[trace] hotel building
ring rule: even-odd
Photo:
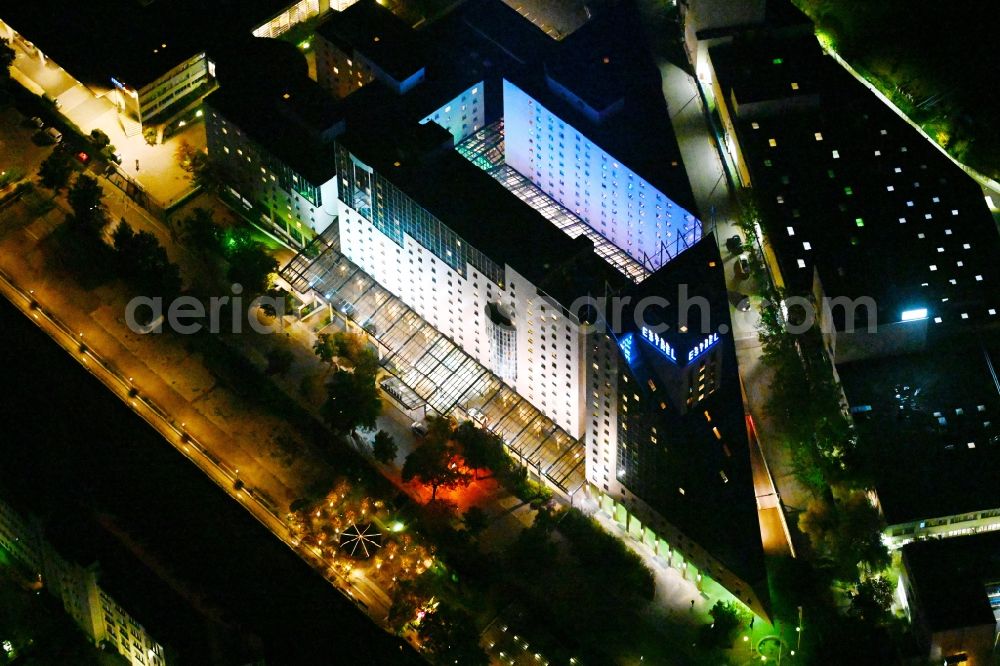
[[[684,204],[692,199],[662,101],[646,123],[666,122],[666,133],[650,140],[652,147],[619,141],[649,109],[636,101],[659,91],[659,79],[631,66],[640,57],[622,43],[630,29],[596,21],[568,38],[553,59],[483,85],[501,87],[503,115],[453,148],[456,135],[432,122],[393,126],[377,113],[366,122],[352,122],[336,141],[338,249],[344,256],[585,446],[586,479],[593,497],[631,533],[696,581],[708,575],[759,614],[766,615],[762,550],[749,462],[749,449],[721,260],[713,237],[700,242],[702,225]],[[589,82],[558,77],[563,61],[600,43]],[[698,302],[693,322],[683,301],[678,293]],[[603,147],[614,144],[627,152],[616,155]],[[622,306],[615,318],[604,305]]]
[[[330,225],[337,213],[332,140],[345,127],[341,110],[330,96],[308,77],[305,59],[293,45],[277,40],[251,38],[239,52],[239,63],[219,62],[220,87],[205,99],[205,116],[208,153],[225,181],[224,196],[249,218],[290,245],[301,246]]]

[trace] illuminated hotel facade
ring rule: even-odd
[[[453,134],[435,126],[422,131],[418,149],[393,144],[380,151],[375,137],[346,133],[336,144],[339,240],[342,253],[585,446],[586,478],[593,496],[637,538],[699,582],[704,571],[760,615],[767,615],[765,599],[758,595],[762,559],[743,416],[721,259],[712,237],[700,242],[699,220],[507,80],[502,82],[507,166],[533,170],[535,185],[570,210],[588,213],[588,226],[647,268],[647,279],[632,279],[596,256],[591,239],[562,233],[529,206],[515,206],[516,198],[452,151]],[[634,304],[672,301],[690,283],[706,305],[705,319],[687,324],[684,312]],[[687,518],[702,513],[704,526],[728,516],[730,534],[716,538]],[[534,129],[552,126],[553,153],[531,150]],[[620,323],[608,319],[601,303],[627,303]],[[554,147],[560,142],[581,153],[572,169]],[[719,541],[742,544],[731,549]]]
[[[503,80],[505,157],[507,164],[526,177],[553,199],[564,206],[611,243],[625,251],[636,261],[654,271],[669,259],[679,237],[696,238],[700,232],[700,221],[643,178],[510,81]],[[548,76],[547,84],[562,97],[571,99],[576,107],[585,108],[587,104]],[[586,115],[603,121],[608,110],[587,109]]]

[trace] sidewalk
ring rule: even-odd
[[[708,226],[714,223],[730,292],[745,294],[747,287],[736,278],[734,269],[736,258],[725,246],[726,237],[741,233],[736,223],[738,212],[713,135],[707,121],[696,81],[676,65],[664,61],[660,64],[664,93],[695,198],[704,223]],[[788,454],[780,444],[773,422],[767,413],[766,404],[770,392],[771,371],[761,361],[761,348],[757,335],[758,316],[756,307],[746,313],[730,308],[741,378],[746,392],[747,406],[761,443],[761,447],[781,499],[787,506],[803,508],[811,495],[792,475]],[[776,518],[774,502],[762,503],[759,498],[759,513],[768,554],[791,554],[793,549],[786,539],[774,539]],[[770,483],[763,466],[755,466],[755,483],[759,495]],[[753,305],[759,304],[757,298],[751,294]]]
[[[0,211],[0,269],[17,287],[0,280],[4,296],[30,316],[29,300],[37,303],[33,320],[174,446],[269,529],[321,572],[328,571],[328,566],[316,560],[316,553],[293,547],[284,518],[291,500],[307,495],[309,486],[317,480],[333,478],[334,473],[286,423],[251,409],[242,398],[217,385],[198,358],[175,337],[133,334],[121,321],[125,298],[115,283],[87,291],[49,262],[43,247],[54,226],[53,217],[63,217],[58,213],[27,223],[33,217],[19,210],[20,202]],[[388,609],[388,597],[362,580],[354,580],[350,586],[331,580],[345,595],[363,597],[371,617],[381,624]],[[293,463],[275,455],[278,436],[291,437],[296,444]],[[65,208],[64,201],[56,198],[56,205]],[[142,224],[142,220],[128,219],[131,224]],[[141,215],[131,211],[126,217]]]

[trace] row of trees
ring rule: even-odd
[[[878,574],[891,564],[890,554],[882,539],[883,520],[867,493],[873,479],[863,462],[858,434],[849,416],[820,331],[814,326],[803,334],[789,335],[785,323],[799,324],[806,313],[791,311],[783,313],[780,305],[785,295],[776,290],[759,258],[751,258],[751,272],[763,297],[759,330],[763,359],[773,372],[767,408],[790,455],[795,478],[814,495],[798,518],[798,529],[808,538],[810,549],[808,564],[789,567],[797,571],[789,581],[777,574],[777,613],[792,621],[796,604],[808,608],[814,627],[810,643],[828,656],[862,652],[883,639],[891,601],[891,584]],[[741,226],[748,240],[756,238],[758,229],[770,234],[768,221],[750,192],[745,194],[742,204]],[[849,614],[841,614],[832,595],[835,580],[851,587]],[[704,629],[703,641],[726,640],[717,630]],[[719,608],[723,628],[734,626],[730,612]],[[796,600],[782,608],[782,596],[787,594]]]

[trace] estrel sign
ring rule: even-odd
[[[644,325],[641,330],[642,337],[658,350],[665,356],[676,363],[676,352],[670,344],[657,333],[651,330]]]
[[[633,348],[634,340],[634,335],[630,332],[619,341],[619,346],[625,359],[628,364],[632,363],[634,352]]]
[[[719,333],[712,333],[692,349],[688,352],[687,362],[690,362],[706,351],[716,343],[719,341]]]
[[[641,335],[643,339],[663,355],[673,362],[677,362],[676,351],[671,344],[657,333],[644,325],[641,329]],[[720,341],[720,334],[716,332],[707,336],[689,351],[686,358],[685,365],[703,354]],[[635,356],[634,341],[634,335],[630,333],[620,339],[619,346],[627,363],[631,364]]]

